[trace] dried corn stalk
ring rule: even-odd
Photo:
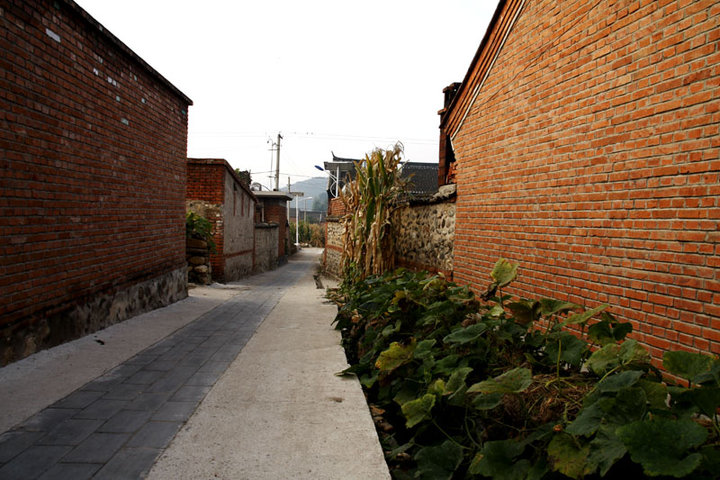
[[[395,208],[396,199],[404,192],[407,183],[400,178],[399,166],[403,149],[399,142],[390,150],[376,149],[363,160],[355,163],[356,178],[345,186],[340,196],[347,212],[341,220],[344,227],[344,247],[342,261],[346,281],[362,280],[369,275],[380,274],[395,267],[395,251],[391,225],[391,215]]]

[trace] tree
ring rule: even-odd
[[[252,182],[250,170],[241,170],[238,168],[236,168],[235,171],[238,175],[243,184],[249,188]]]

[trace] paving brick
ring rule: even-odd
[[[186,385],[190,386],[191,385],[212,386],[222,374],[222,372],[199,372],[195,374],[187,380]]]
[[[86,408],[77,413],[73,418],[76,418],[107,420],[128,405],[130,403],[125,400],[117,400],[101,398]]]
[[[39,440],[37,444],[44,445],[69,445],[76,446],[86,439],[90,435],[103,423],[101,420],[87,419],[79,419],[71,418],[59,424],[51,431]]]
[[[136,384],[128,383],[129,378],[124,383],[115,385],[110,388],[102,398],[106,400],[124,400],[129,401],[134,399],[144,390],[144,386]]]
[[[64,457],[62,461],[73,463],[105,463],[110,460],[115,453],[127,442],[131,435],[120,433],[93,433]]]
[[[178,390],[170,399],[171,401],[188,402],[198,402],[202,400],[210,389],[210,386],[190,385],[185,385]]]
[[[25,480],[36,478],[49,469],[55,464],[73,448],[69,446],[33,446],[28,449],[1,467],[0,468],[0,478],[4,480]]]
[[[144,370],[155,371],[169,371],[173,369],[173,368],[177,366],[178,360],[166,361],[160,360],[156,360],[144,366]]]
[[[183,422],[187,421],[196,409],[198,405],[198,402],[179,402],[169,401],[162,406],[152,415],[152,420],[156,421],[160,421]]]
[[[164,375],[164,372],[155,370],[153,371],[144,370],[140,370],[132,376],[123,382],[127,384],[140,385],[148,385],[153,383],[157,380]]]
[[[102,396],[104,392],[98,391],[91,391],[77,390],[51,406],[54,408],[82,409],[86,407]]]
[[[87,480],[93,478],[94,474],[104,465],[100,464],[90,464],[68,463],[57,463],[42,475],[38,480]]]
[[[147,392],[174,392],[183,386],[192,375],[196,373],[198,367],[184,367],[178,366],[178,367],[169,372],[146,389]]]
[[[126,446],[131,447],[165,448],[170,442],[182,425],[183,422],[168,422],[150,421],[135,434],[130,440]]]
[[[133,433],[140,429],[151,417],[151,412],[138,410],[122,410],[114,415],[101,426],[98,430],[99,432],[118,433]]]
[[[131,448],[125,447],[115,454],[109,462],[97,473],[96,478],[104,480],[136,480],[140,478],[144,478],[151,468],[157,457],[161,454],[161,449],[143,448]]]
[[[204,373],[224,373],[229,366],[229,362],[206,362],[197,372]]]
[[[75,414],[81,410],[79,409],[70,409],[49,407],[44,409],[26,420],[17,427],[21,429],[29,431],[39,431],[48,432],[64,421],[70,418]]]
[[[35,432],[16,430],[3,433],[0,437],[0,464],[6,463],[32,445],[45,434],[42,432]]]
[[[171,394],[167,392],[152,393],[144,392],[139,395],[131,402],[126,407],[127,410],[139,410],[153,412],[157,409],[170,398]]]

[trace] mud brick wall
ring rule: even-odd
[[[519,276],[512,293],[527,297],[553,297],[593,306],[607,302],[611,312],[634,324],[634,337],[648,346],[657,359],[669,348],[720,354],[720,92],[720,1],[629,1],[527,0],[497,55],[474,100],[471,92],[464,94],[470,107],[461,111],[450,109],[450,135],[457,164],[457,220],[454,253],[455,279],[483,291],[494,262],[502,256],[520,264]],[[508,1],[505,9],[521,3]]]
[[[143,311],[186,297],[184,205],[188,107],[192,102],[72,1],[32,1],[6,0],[0,7],[0,208],[0,365],[44,348],[93,331]]]

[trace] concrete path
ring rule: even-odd
[[[47,406],[0,436],[0,479],[46,479],[144,479],[152,467],[150,478],[169,479],[224,478],[228,479],[325,478],[389,479],[366,403],[357,381],[333,376],[346,365],[337,333],[330,328],[335,307],[323,304],[323,290],[317,290],[312,276],[320,251],[305,250],[280,269],[250,278],[223,291],[230,298],[138,353],[56,402],[50,393]],[[14,398],[28,398],[17,376],[0,371],[0,391],[12,386],[15,391],[0,398],[0,411]],[[70,365],[82,364],[83,348],[71,349]],[[49,361],[44,370],[47,383],[53,383]],[[56,379],[64,375],[63,361],[57,362]],[[143,323],[139,321],[135,337],[144,335]],[[222,295],[215,295],[212,301],[220,303]],[[103,338],[105,330],[95,337]]]

